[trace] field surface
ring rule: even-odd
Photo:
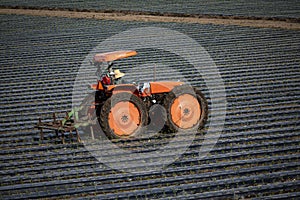
[[[298,30],[251,28],[234,26],[169,23],[130,22],[13,15],[2,15],[0,21],[1,38],[0,55],[0,83],[1,90],[0,111],[0,195],[1,199],[67,198],[130,199],[142,198],[147,199],[241,199],[245,198],[262,199],[297,199],[300,195],[300,136],[300,35]],[[54,112],[62,112],[71,110],[74,82],[86,57],[101,42],[121,32],[142,27],[154,27],[170,29],[185,34],[194,40],[206,50],[217,66],[225,86],[227,109],[220,107],[215,108],[220,117],[226,111],[224,128],[217,143],[205,158],[200,158],[198,154],[209,126],[218,126],[219,121],[211,122],[211,115],[204,130],[196,135],[191,145],[175,162],[158,171],[143,170],[136,173],[127,173],[112,169],[95,159],[82,144],[72,143],[63,144],[51,138],[51,132],[46,132],[46,139],[42,144],[39,138],[39,131],[33,128],[40,116],[49,115]],[[183,79],[200,88],[208,99],[210,111],[212,107],[209,89],[201,76],[194,71],[186,61],[171,53],[148,48],[139,48],[137,57],[116,63],[129,79],[147,80],[153,78],[153,70],[149,66],[157,65],[157,79],[179,80]],[[292,1],[281,5],[287,7],[277,12],[268,6],[259,7],[249,1],[248,9],[236,3],[234,10],[218,8],[211,3],[208,9],[192,6],[196,1],[186,3],[186,9],[177,9],[176,2],[162,9],[167,12],[192,13],[224,14],[287,17],[299,17],[297,3]],[[173,137],[169,134],[162,134],[154,138],[114,142],[121,148],[137,152],[152,151],[165,144]],[[51,1],[47,6],[54,7],[74,7],[72,3]],[[26,6],[45,6],[44,1],[27,1]],[[144,5],[143,10],[160,11],[154,4],[159,1],[154,1],[153,5]],[[95,3],[79,1],[80,8],[91,8]],[[2,1],[0,5],[23,5],[18,1]],[[106,9],[115,9],[120,6],[113,0]],[[214,74],[211,68],[203,66],[203,72]],[[181,148],[188,135],[178,142],[177,148]],[[211,79],[213,90],[218,91],[219,86]],[[84,93],[75,93],[75,97],[84,97],[88,91]],[[128,5],[125,9],[139,9]],[[138,66],[138,70],[132,70],[133,66]],[[157,159],[164,159],[161,155],[157,155]],[[183,45],[183,41],[173,41]],[[228,6],[234,2],[229,0]],[[251,4],[255,8],[251,12]],[[97,3],[97,8],[102,6]],[[92,67],[87,72],[93,71]],[[216,6],[222,7],[220,3]]]
[[[115,0],[106,0],[102,1],[92,0],[85,1],[79,0],[72,0],[60,1],[56,0],[52,1],[42,0],[30,0],[26,1],[14,0],[1,0],[0,5],[5,6],[19,6],[42,7],[77,9],[109,10],[139,11],[146,12],[170,13],[189,14],[205,14],[214,15],[237,16],[273,17],[286,18],[286,17],[295,18],[300,18],[300,5],[299,1],[295,0],[283,1],[285,0],[263,1],[257,2],[259,1],[250,0],[246,1],[242,0],[237,1],[233,0],[220,1],[214,0],[209,2],[201,0],[192,0],[184,1],[180,0],[164,1],[159,0],[149,1],[144,1],[142,2],[137,0],[127,1],[123,0],[119,1]]]

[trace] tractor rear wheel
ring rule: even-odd
[[[80,109],[78,112],[78,119],[82,125],[78,128],[81,130],[85,133],[87,134],[92,132],[91,128],[92,128],[94,132],[98,132],[100,129],[97,125],[93,123],[93,122],[97,120],[97,118],[95,110],[95,92],[93,92],[91,93],[85,97],[80,105]]]
[[[81,108],[78,113],[81,120],[82,119],[88,118],[88,116],[89,114],[91,118],[95,118],[95,109],[93,109],[95,106],[95,92],[93,92],[91,93],[85,97],[80,105],[80,109]]]
[[[182,85],[174,88],[170,93],[168,93],[164,101],[164,105],[167,111],[167,125],[171,131],[185,130],[202,129],[207,119],[208,109],[207,102],[205,98],[201,92],[197,90],[195,90],[190,86],[186,85]]]
[[[148,119],[147,110],[145,105],[142,100],[135,95],[127,92],[124,92],[115,94],[107,100],[104,104],[101,109],[99,120],[101,127],[106,135],[110,138],[125,138],[132,137],[138,134],[142,131],[142,127],[147,125]]]

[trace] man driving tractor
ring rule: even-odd
[[[125,73],[120,72],[120,70],[118,70],[120,69],[114,70],[114,73],[112,77],[112,84],[118,85],[116,84],[121,84],[121,79],[124,75],[125,77]]]
[[[109,70],[108,69],[108,73],[104,74],[103,76],[102,74],[101,80],[102,84],[107,85],[114,85],[121,84],[121,79],[124,75],[125,77],[125,73],[123,73],[118,69],[113,71]],[[110,71],[112,72],[109,72]]]
[[[124,75],[125,77],[125,73],[123,73],[118,69],[114,70],[112,69],[113,63],[111,62],[107,62],[107,67],[104,67],[105,63],[103,63],[95,62],[94,64],[97,68],[96,75],[103,85],[115,85],[120,84],[122,83],[121,79]],[[106,72],[102,73],[102,69],[105,68],[106,68]]]

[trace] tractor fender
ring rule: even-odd
[[[91,84],[90,87],[92,90],[97,90],[98,86],[98,84]]]
[[[102,85],[101,81],[99,81],[95,84],[91,84],[90,87],[89,85],[90,89],[95,90],[104,90],[103,83]]]
[[[112,87],[110,91],[113,93],[111,94],[118,94],[116,93],[126,92],[131,93],[137,96],[139,96],[139,92],[136,86],[132,84],[124,84],[120,85],[116,85],[115,87]]]

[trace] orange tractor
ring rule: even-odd
[[[121,77],[126,75],[118,70],[113,70],[113,61],[124,58],[137,55],[137,51],[117,51],[98,54],[94,55],[93,63],[98,69],[96,73],[98,79],[97,83],[91,86],[95,91],[85,99],[80,107],[76,110],[71,111],[63,122],[59,122],[43,123],[40,121],[37,127],[41,129],[53,126],[53,124],[58,124],[57,126],[62,131],[74,130],[82,125],[76,124],[76,120],[70,121],[71,117],[78,111],[80,118],[84,118],[88,115],[93,118],[97,118],[101,128],[106,135],[110,138],[124,138],[133,137],[143,133],[149,128],[166,127],[172,131],[180,131],[201,129],[204,125],[207,119],[208,108],[206,99],[200,91],[183,82],[158,82],[130,83],[120,83]],[[65,125],[68,121],[70,126]]]

